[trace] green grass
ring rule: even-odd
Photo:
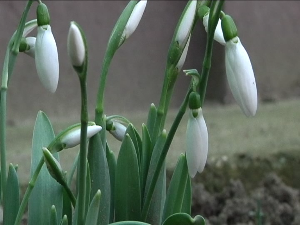
[[[256,116],[252,118],[245,117],[236,105],[220,106],[222,105],[208,105],[204,107],[204,116],[208,127],[209,135],[209,154],[208,159],[211,163],[215,162],[218,163],[220,159],[229,160],[238,154],[248,154],[254,157],[266,157],[281,152],[294,152],[300,154],[300,100],[295,99],[267,104],[260,104]],[[25,121],[12,126],[8,127],[7,135],[8,141],[8,161],[19,165],[19,171],[21,183],[25,183],[29,178],[31,139],[34,121]],[[185,116],[178,130],[168,155],[167,161],[169,168],[174,166],[180,153],[185,151],[185,137],[187,116]],[[61,154],[62,166],[65,170],[69,169],[78,151],[78,148],[64,150]],[[78,121],[77,119],[71,116],[67,118],[51,118],[56,133],[62,129]],[[146,113],[141,112],[123,114],[141,131],[141,124],[146,121]],[[109,136],[109,142],[111,149],[117,153],[120,143]],[[176,114],[176,110],[170,111],[166,126],[167,132],[170,127],[172,120]]]

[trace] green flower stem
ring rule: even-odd
[[[85,202],[86,194],[86,186],[87,164],[87,131],[88,119],[87,98],[86,76],[84,74],[83,76],[79,76],[80,80],[81,96],[81,132],[80,143],[79,164],[79,175],[78,200],[77,199],[78,208],[77,221],[79,225],[83,225],[85,220],[86,204],[85,206],[86,200]],[[86,74],[86,71],[83,72]]]
[[[210,18],[212,15],[212,22],[209,26],[207,37],[206,47],[201,74],[201,79],[199,92],[201,100],[201,106],[203,106],[204,101],[206,93],[208,78],[211,66],[212,54],[214,38],[214,34],[220,15],[224,2],[224,0],[220,0],[216,1],[212,1],[211,11],[210,14]]]
[[[21,221],[23,215],[29,199],[29,197],[34,187],[39,174],[42,167],[44,163],[44,159],[43,156],[40,160],[39,164],[38,164],[34,173],[30,180],[27,188],[20,206],[16,219],[14,225],[19,225]]]
[[[23,13],[16,33],[12,37],[9,42],[6,52],[4,62],[2,74],[1,93],[0,124],[1,128],[0,129],[1,135],[0,133],[1,163],[1,172],[2,198],[4,199],[6,183],[7,176],[6,167],[6,116],[7,106],[6,108],[7,102],[7,94],[8,82],[10,78],[13,71],[17,56],[19,52],[19,47],[23,32],[24,31],[25,23],[29,10],[33,2],[32,0],[29,0],[25,8]]]
[[[142,221],[145,221],[147,217],[148,212],[154,189],[161,169],[164,162],[170,146],[174,137],[174,136],[184,114],[185,114],[188,103],[189,95],[193,89],[190,87],[181,106],[180,107],[176,117],[173,124],[172,125],[161,154],[156,168],[154,173],[153,178],[150,184],[149,190],[146,194],[146,195],[142,211]]]

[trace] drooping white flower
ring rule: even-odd
[[[35,48],[36,38],[34,37],[26,37],[26,42],[29,47],[30,48],[23,53],[25,53],[33,58],[35,58]]]
[[[67,47],[68,49],[68,54],[71,60],[72,65],[75,66],[80,66],[83,64],[85,57],[85,46],[83,40],[82,35],[76,23],[72,22],[71,22],[68,35]]]
[[[257,92],[256,83],[253,70],[249,56],[238,37],[236,37],[227,42],[226,41],[225,52],[225,58],[226,72],[229,86],[233,95],[235,99],[246,116],[255,116],[257,109]]]
[[[193,178],[196,175],[197,171],[200,173],[202,172],[205,166],[207,158],[208,150],[208,133],[206,124],[203,115],[202,109],[200,107],[197,111],[197,115],[195,118],[191,109],[189,115],[186,134],[186,155],[189,175]]]
[[[53,93],[56,91],[58,83],[59,75],[59,65],[57,48],[55,40],[52,33],[50,25],[45,25],[37,27],[37,33],[35,49],[35,62],[38,75],[42,83],[46,89]]]
[[[122,141],[124,139],[126,132],[127,127],[122,124],[115,121],[113,123],[113,128],[109,131],[117,140]]]
[[[184,15],[178,28],[177,33],[175,39],[175,41],[177,41],[180,47],[184,47],[184,46],[186,42],[189,37],[190,33],[193,23],[196,12],[197,1],[196,0],[192,0],[187,9]]]
[[[226,44],[223,34],[222,28],[221,25],[221,20],[219,19],[218,23],[215,30],[214,36],[214,40],[215,40],[221,44],[224,45]],[[208,32],[208,25],[209,17],[209,13],[207,13],[203,18],[203,24],[205,28],[206,32]]]
[[[135,6],[128,20],[122,35],[123,39],[128,39],[131,35],[136,29],[141,19],[144,12],[145,8],[147,4],[147,0],[140,0]]]
[[[190,41],[190,37],[189,37],[185,47],[179,60],[176,66],[178,71],[180,71],[182,68],[185,62],[187,54]]]
[[[64,146],[65,149],[74,147],[79,144],[80,144],[81,128],[80,126],[75,129],[72,130],[64,136],[62,137],[61,142]],[[88,125],[87,130],[87,138],[90,138],[96,134],[100,131],[101,131],[102,127],[97,125]]]

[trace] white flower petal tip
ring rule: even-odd
[[[135,6],[128,20],[122,35],[125,39],[128,39],[136,29],[139,24],[145,10],[147,4],[147,0],[140,0]]]
[[[190,41],[190,37],[189,37],[185,47],[179,60],[176,66],[176,67],[178,70],[179,71],[181,70],[185,62],[187,54]]]
[[[63,137],[61,141],[65,146],[64,148],[71,148],[77,146],[79,143],[80,145],[81,128],[80,127],[76,129],[71,131],[65,136]],[[101,131],[102,127],[97,125],[91,125],[87,127],[87,137],[88,139],[95,135],[96,134]]]
[[[113,122],[113,129],[109,131],[117,140],[122,141],[124,139],[126,132],[127,127],[122,124],[117,122]]]
[[[226,72],[229,86],[233,95],[235,99],[246,116],[250,117],[255,115],[257,110],[257,90],[256,83],[253,70],[249,56],[245,49],[241,43],[238,37],[226,42],[225,51],[225,58]]]
[[[221,24],[221,20],[219,19],[216,29],[215,28],[214,40],[220,43],[220,44],[225,45],[226,43],[225,39],[224,38],[222,29]],[[203,24],[205,28],[205,31],[208,32],[208,27],[209,13],[207,13],[203,18]]]
[[[196,12],[197,1],[196,0],[192,0],[185,13],[178,28],[177,33],[175,38],[175,42],[176,40],[181,48],[182,47],[186,44],[186,42],[189,37],[190,33],[193,23]]]
[[[35,58],[35,48],[36,38],[34,37],[26,37],[26,42],[29,46],[29,50],[26,50],[24,53],[32,57],[33,58]]]
[[[206,124],[203,116],[202,109],[198,109],[198,113],[197,117],[194,117],[191,109],[189,116],[187,127],[186,140],[186,155],[189,175],[193,178],[196,175],[197,171],[200,173],[202,172],[205,166],[207,158],[208,150],[208,133]]]
[[[59,68],[58,53],[56,43],[52,33],[50,24],[49,25],[41,26],[37,28],[37,35],[35,49],[35,60],[37,72],[40,79],[45,88],[52,93],[56,91],[58,83],[59,75]]]
[[[77,25],[73,22],[72,21],[69,29],[67,45],[68,53],[69,56],[72,64],[74,66],[82,66],[83,63],[85,58],[85,47],[81,32],[80,31]]]

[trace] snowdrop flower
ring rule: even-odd
[[[112,129],[108,131],[118,140],[121,141],[124,139],[126,132],[127,127],[122,124],[115,121],[114,120],[112,127]]]
[[[189,37],[185,47],[179,60],[176,66],[176,67],[179,72],[182,68],[186,59],[187,54],[190,41],[190,37]]]
[[[85,50],[86,52],[85,46],[82,35],[78,26],[75,22],[71,22],[68,35],[67,47],[68,49],[68,54],[71,60],[72,65],[75,66],[82,66],[83,63],[85,58]]]
[[[225,58],[226,72],[229,85],[233,95],[235,99],[246,116],[254,116],[256,112],[257,108],[257,91],[255,78],[250,59],[248,55],[239,38],[236,37],[226,42],[225,51]]]
[[[70,130],[67,134],[62,137],[61,142],[64,146],[65,149],[74,147],[79,144],[80,144],[81,128],[80,126],[74,129]],[[87,138],[89,139],[100,131],[101,131],[102,127],[97,125],[88,125],[87,130]]]
[[[128,39],[131,35],[136,29],[141,19],[144,12],[145,8],[147,4],[147,0],[140,0],[135,6],[128,20],[122,35],[122,40]]]
[[[196,12],[197,1],[196,0],[192,0],[185,12],[185,13],[177,30],[177,33],[175,37],[175,42],[176,40],[181,48],[182,48],[185,46],[188,39],[190,35],[190,33],[193,23]]]
[[[38,75],[42,83],[50,92],[54,93],[57,88],[59,76],[59,68],[58,55],[56,43],[51,30],[51,26],[49,25],[50,17],[46,5],[42,3],[40,3],[37,10],[37,22],[38,24],[36,41],[35,48],[35,62]]]
[[[26,43],[28,48],[29,49],[25,50],[24,54],[25,53],[33,58],[35,58],[35,48],[36,38],[34,37],[26,37]]]
[[[200,173],[202,172],[205,166],[207,158],[208,150],[208,133],[206,124],[203,115],[202,108],[198,108],[200,109],[190,110],[189,117],[187,125],[186,140],[186,155],[189,175],[193,178],[196,175],[197,171]]]
[[[225,45],[225,43],[226,43],[224,38],[222,29],[221,24],[221,20],[219,19],[216,29],[215,28],[214,38],[216,41],[223,45]],[[206,32],[208,32],[208,25],[209,17],[209,13],[207,13],[203,18],[203,24],[205,28]]]

